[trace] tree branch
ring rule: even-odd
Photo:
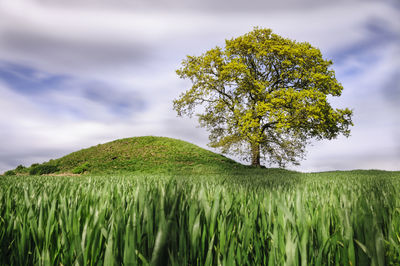
[[[276,121],[268,123],[267,123],[262,126],[261,130],[261,134],[263,134],[266,129],[272,126],[274,126],[272,125],[279,123]]]

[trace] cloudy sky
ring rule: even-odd
[[[178,78],[175,72],[186,55],[197,55],[217,45],[223,46],[224,40],[241,35],[252,30],[254,26],[270,28],[279,35],[300,41],[307,41],[321,50],[325,58],[333,60],[337,78],[344,87],[342,97],[332,100],[335,107],[348,107],[354,109],[354,125],[350,139],[342,137],[335,140],[318,142],[309,147],[307,158],[297,170],[306,171],[319,171],[339,169],[373,169],[400,170],[400,6],[397,1],[341,1],[205,0],[119,0],[0,0],[0,173],[21,164],[25,165],[57,158],[79,149],[125,137],[148,135],[175,137],[207,148],[208,135],[205,130],[197,127],[195,119],[178,118],[172,109],[172,101],[191,84]]]

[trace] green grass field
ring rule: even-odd
[[[32,167],[15,170],[16,175],[0,176],[0,265],[242,265],[400,265],[400,172],[370,171],[357,171],[313,173],[308,174],[278,169],[258,169],[242,166],[222,156],[211,153],[188,143],[164,138],[141,138],[116,141],[112,144],[134,145],[126,151],[124,160],[119,160],[118,148],[107,150],[111,144],[104,144],[84,150],[44,164],[56,166],[58,173],[67,173],[84,164],[90,165],[83,175],[76,176],[27,175]],[[128,151],[139,143],[143,146],[132,152]],[[136,162],[134,169],[127,161]],[[88,150],[98,155],[88,156]],[[105,148],[107,152],[100,152],[99,148]],[[160,142],[165,144],[158,150]],[[140,162],[138,158],[148,159]]]

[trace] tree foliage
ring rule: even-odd
[[[260,165],[260,157],[264,158],[283,167],[287,163],[297,164],[304,155],[307,142],[311,139],[332,139],[341,134],[349,137],[350,131],[352,111],[348,109],[334,109],[328,101],[329,96],[339,97],[344,87],[335,79],[335,72],[330,68],[332,61],[324,59],[319,49],[315,48],[306,42],[298,42],[273,34],[270,29],[253,28],[254,30],[242,36],[226,41],[224,48],[216,47],[199,56],[188,56],[182,63],[181,68],[176,71],[180,78],[189,79],[193,85],[174,102],[174,108],[179,116],[186,115],[192,117],[198,104],[203,106],[202,112],[198,113],[200,125],[209,131],[210,146],[219,148],[226,153],[237,153],[251,159],[253,165]]]

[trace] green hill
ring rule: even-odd
[[[145,137],[138,137],[121,139],[77,151],[58,159],[54,160],[38,165],[34,165],[28,168],[13,170],[18,174],[28,173],[35,174],[56,172],[61,173],[104,173],[127,172],[162,173],[209,173],[230,171],[236,169],[248,168],[228,158],[184,141],[165,137],[159,137],[147,136]]]

